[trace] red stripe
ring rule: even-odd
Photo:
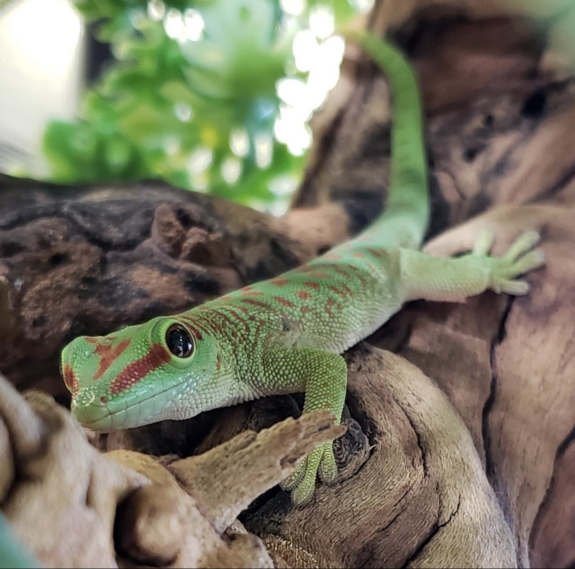
[[[295,304],[288,300],[278,296],[273,296],[274,300],[283,305],[287,307],[293,307],[296,305]]]
[[[137,383],[144,377],[162,365],[167,363],[172,359],[169,353],[161,344],[153,344],[148,352],[144,357],[129,364],[123,370],[110,385],[110,392],[116,394],[130,388]]]
[[[131,342],[131,338],[126,338],[116,346],[113,346],[109,343],[100,343],[95,349],[96,354],[101,357],[98,369],[93,378],[95,380],[100,379],[118,357],[127,349]]]
[[[78,380],[76,375],[72,369],[69,364],[65,364],[63,371],[63,378],[66,385],[68,389],[71,393],[74,398],[79,390]]]

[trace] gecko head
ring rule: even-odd
[[[78,337],[63,349],[61,361],[61,369],[64,381],[72,396],[72,412],[83,425],[94,430],[105,432],[136,427],[166,419],[186,419],[205,409],[214,390],[209,388],[217,378],[219,366],[217,346],[214,339],[201,334],[190,324],[177,317],[159,317],[141,325],[129,327],[104,337]]]

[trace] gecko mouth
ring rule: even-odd
[[[73,399],[71,409],[73,414],[83,426],[99,432],[109,432],[117,430],[134,428],[148,424],[157,421],[156,417],[165,409],[160,408],[155,412],[147,414],[145,420],[138,421],[140,413],[136,412],[142,405],[155,399],[176,389],[181,384],[177,384],[149,395],[129,405],[124,397],[115,401],[104,403],[96,399],[95,393],[87,403],[78,406]],[[123,407],[112,410],[109,407],[111,403],[118,404],[116,403],[124,403]],[[136,414],[136,417],[126,420],[128,412]],[[120,422],[115,424],[114,418],[120,416]]]

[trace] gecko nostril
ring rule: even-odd
[[[105,404],[108,403],[109,399],[107,396],[103,396],[101,397],[100,398],[100,402]]]

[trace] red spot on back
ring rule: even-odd
[[[63,379],[68,389],[71,393],[73,397],[78,393],[79,389],[78,379],[76,375],[72,369],[69,364],[65,364],[63,371]]]
[[[314,278],[330,278],[330,276],[328,273],[320,271],[313,271],[309,273],[310,276]]]
[[[339,274],[348,278],[350,277],[350,273],[345,270],[341,267],[337,265],[333,265],[332,269]]]
[[[248,298],[244,299],[242,299],[243,302],[250,305],[259,307],[264,308],[268,310],[271,310],[271,308],[267,303],[255,300]]]
[[[357,252],[352,253],[353,257],[360,258],[364,258],[364,255],[362,253],[355,251]]]
[[[382,248],[377,248],[371,247],[373,248],[368,248],[367,251],[372,255],[378,258],[384,258],[387,256],[387,252]]]
[[[249,290],[242,289],[240,292],[241,295],[245,297],[248,296],[260,296],[263,294],[262,293],[257,291]]]
[[[290,307],[294,307],[296,305],[295,304],[288,300],[278,296],[274,296],[273,299],[284,306]]]
[[[336,302],[331,299],[330,298],[327,302],[325,309],[325,311],[331,319],[334,316],[331,310],[331,308],[335,303]]]
[[[85,340],[88,343],[92,344],[96,344],[100,341],[96,338],[92,337],[86,337]]]
[[[95,349],[96,354],[101,357],[100,358],[98,369],[92,379],[96,380],[100,379],[103,375],[120,355],[127,349],[131,342],[131,339],[127,338],[114,347],[111,343],[100,343]]]
[[[272,280],[271,279],[271,284],[278,286],[284,286],[288,284],[289,282],[287,279],[283,278],[277,278]]]
[[[302,300],[307,300],[311,298],[311,294],[305,291],[297,291],[296,294],[296,296]]]
[[[161,344],[153,344],[147,354],[141,358],[128,364],[110,385],[110,392],[116,394],[128,389],[140,381],[142,378],[162,365],[168,363],[171,359],[169,352]]]
[[[303,313],[304,314],[309,312],[311,310],[306,306],[300,308],[302,314]]]
[[[314,290],[316,290],[316,291],[320,289],[320,285],[318,283],[311,281],[307,281],[303,283],[304,285],[305,286]]]

